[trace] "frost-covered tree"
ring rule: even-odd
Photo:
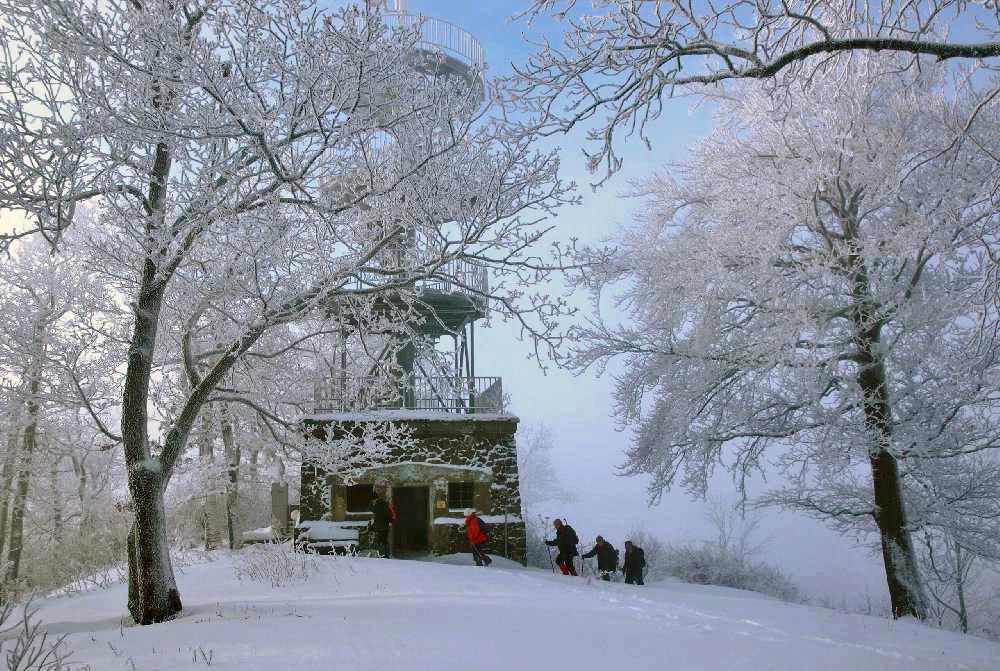
[[[575,365],[584,368],[619,358],[615,413],[637,432],[626,463],[628,472],[651,474],[651,497],[678,483],[701,495],[716,464],[729,465],[743,488],[746,474],[773,463],[789,478],[790,487],[770,494],[767,500],[837,520],[860,520],[878,532],[894,614],[927,616],[911,534],[902,480],[906,460],[950,458],[1000,447],[997,413],[1000,354],[995,337],[1000,306],[991,299],[991,262],[1000,250],[1000,200],[996,188],[1000,103],[965,89],[951,94],[940,69],[925,63],[918,71],[900,72],[900,62],[856,55],[810,80],[793,83],[780,100],[758,85],[740,86],[722,100],[712,133],[692,147],[690,158],[640,186],[647,201],[633,226],[616,235],[613,255],[586,278],[598,298],[609,292],[633,320],[623,325],[598,321],[576,333]]]
[[[0,411],[0,431],[5,439],[0,445],[0,550],[5,558],[4,587],[16,591],[21,585],[54,587],[80,576],[78,571],[97,568],[91,560],[102,554],[71,551],[75,543],[93,540],[100,532],[98,518],[112,506],[107,478],[115,471],[118,441],[97,418],[110,397],[121,390],[108,379],[107,360],[120,361],[120,349],[113,342],[115,327],[108,329],[96,307],[110,298],[85,264],[81,253],[52,255],[49,246],[38,238],[21,242],[0,268],[0,371],[4,392]],[[59,558],[53,562],[46,551]]]
[[[540,568],[552,568],[551,551],[543,543],[551,528],[548,517],[544,517],[539,511],[551,503],[562,505],[573,503],[577,496],[561,482],[550,454],[555,445],[551,429],[547,424],[539,423],[519,427],[517,438],[518,481],[526,536],[527,564]]]
[[[856,2],[852,0],[729,0],[724,2],[694,3],[683,0],[591,0],[535,0],[522,16],[530,22],[554,20],[564,31],[561,41],[539,43],[536,54],[508,81],[508,95],[536,115],[532,127],[544,134],[564,133],[581,126],[588,128],[588,138],[597,146],[587,154],[591,171],[603,166],[607,177],[621,166],[614,140],[636,134],[648,145],[647,124],[661,116],[664,101],[673,97],[714,92],[719,83],[741,79],[786,81],[819,75],[828,62],[847,52],[899,52],[911,58],[900,67],[913,66],[918,55],[983,62],[995,68],[1000,64],[1000,5],[994,0],[945,0]]]
[[[164,492],[204,408],[240,361],[272,331],[318,311],[354,329],[412,319],[423,278],[469,284],[454,270],[467,260],[492,268],[494,285],[466,287],[484,294],[500,309],[543,336],[559,306],[548,300],[529,301],[524,289],[547,272],[533,247],[542,235],[541,213],[564,198],[552,156],[534,153],[528,140],[484,118],[481,76],[452,76],[434,53],[417,49],[421,29],[384,21],[376,8],[350,5],[329,14],[308,0],[193,2],[87,2],[80,0],[0,0],[0,129],[0,206],[26,213],[35,230],[57,246],[73,219],[90,215],[100,223],[86,244],[125,308],[130,327],[119,417],[134,522],[129,539],[129,609],[139,624],[163,621],[181,609],[168,551]],[[213,339],[181,377],[153,375],[159,362],[185,359],[183,332],[203,319],[214,319]]]
[[[951,459],[925,458],[910,459],[905,463],[904,482],[906,497],[918,526],[918,550],[925,575],[933,618],[941,625],[951,625],[963,632],[982,630],[982,626],[998,603],[988,594],[989,576],[1000,567],[1000,462],[996,454],[986,451]]]
[[[565,504],[576,501],[576,495],[565,487],[560,481],[551,457],[551,452],[554,447],[554,441],[551,428],[543,423],[523,427],[518,430],[517,448],[519,486],[522,502],[526,509],[531,509],[549,501],[558,501]]]

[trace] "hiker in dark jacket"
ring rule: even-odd
[[[556,531],[556,538],[552,540],[544,540],[545,544],[549,546],[554,546],[558,548],[559,552],[556,559],[557,564],[564,575],[578,576],[573,563],[573,557],[578,555],[576,547],[579,541],[576,533],[570,525],[564,524],[561,519],[556,518],[553,524]]]
[[[643,570],[645,566],[644,551],[640,548],[633,545],[631,541],[625,541],[625,554],[623,562],[623,571],[625,575],[625,582],[628,584],[644,585],[643,578]]]
[[[485,553],[485,548],[489,539],[485,523],[476,515],[474,509],[466,509],[464,512],[466,533],[472,552],[476,566],[488,566],[492,563],[492,559]]]
[[[378,556],[386,558],[390,557],[389,531],[394,516],[391,507],[380,497],[378,493],[374,493],[369,510],[373,513],[372,524],[373,542]]]
[[[617,570],[618,558],[618,553],[616,549],[601,536],[597,536],[595,546],[588,552],[582,555],[582,559],[587,559],[596,555],[597,559],[598,570],[601,574],[601,580],[606,581],[611,581],[611,574]]]

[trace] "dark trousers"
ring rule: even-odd
[[[632,573],[626,574],[625,581],[627,584],[631,584],[644,585],[642,574],[641,572],[637,573]]]
[[[374,547],[379,557],[384,558],[389,558],[391,554],[388,535],[390,530],[386,529],[385,531],[376,530],[374,540]]]
[[[564,576],[567,575],[578,576],[573,563],[573,556],[564,557],[561,552],[556,558],[556,562]]]
[[[471,546],[473,557],[477,566],[482,566],[484,563],[487,567],[492,563],[492,559],[487,555],[485,553],[486,542],[480,544]]]

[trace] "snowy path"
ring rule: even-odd
[[[186,611],[176,621],[150,627],[121,627],[125,597],[122,587],[70,598],[50,599],[43,604],[42,616],[52,631],[69,632],[77,661],[89,663],[94,671],[158,671],[194,669],[269,671],[303,668],[381,670],[599,669],[760,671],[766,669],[855,671],[967,669],[977,671],[1000,670],[1000,645],[907,622],[897,622],[778,602],[737,590],[669,583],[644,588],[566,578],[536,571],[395,561],[322,559],[322,570],[310,583],[283,588],[237,581],[230,558],[186,568],[178,577]]]

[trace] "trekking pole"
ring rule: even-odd
[[[551,546],[545,545],[550,563],[550,567],[553,574],[555,573],[555,569],[553,560],[551,554]],[[539,515],[539,520],[543,523],[542,530],[542,536],[543,542],[545,539],[546,531],[548,524],[548,517],[543,520],[541,515]]]

